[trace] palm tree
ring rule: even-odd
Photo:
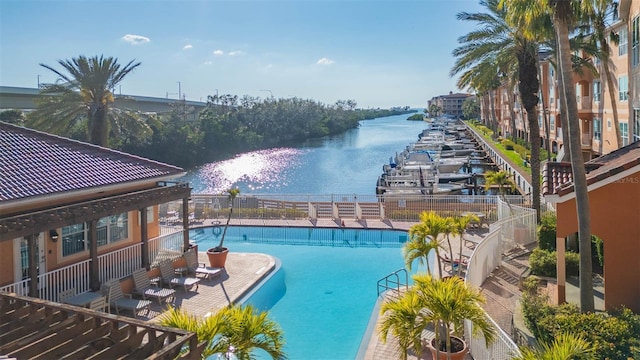
[[[558,49],[558,60],[560,81],[565,94],[563,107],[566,111],[568,119],[569,137],[569,148],[571,159],[574,189],[576,200],[578,231],[580,258],[580,305],[582,313],[594,311],[593,287],[591,256],[590,211],[586,174],[582,152],[580,134],[580,120],[578,114],[575,90],[572,77],[571,50],[569,42],[569,31],[580,17],[594,13],[594,7],[601,8],[600,4],[611,2],[606,0],[583,1],[579,0],[539,0],[533,2],[529,0],[500,0],[500,5],[508,10],[508,16],[513,23],[530,24],[532,20],[539,18],[540,14],[548,14],[552,16]],[[533,31],[533,27],[527,28],[523,26],[523,31]]]
[[[218,354],[227,359],[232,358],[232,355],[242,360],[254,358],[252,354],[256,349],[261,349],[270,355],[272,359],[286,359],[283,349],[284,343],[283,333],[279,325],[268,317],[268,312],[258,312],[251,305],[243,306],[236,305],[224,308],[211,316],[199,318],[181,309],[171,307],[160,316],[160,325],[177,328],[196,333],[199,343],[207,343],[202,354],[202,359],[206,359],[213,355]]]
[[[536,109],[539,101],[537,94],[539,90],[538,71],[538,38],[533,36],[527,36],[517,27],[511,26],[507,21],[507,11],[499,6],[499,0],[483,0],[479,3],[487,9],[488,13],[470,13],[462,12],[457,15],[458,20],[478,22],[477,29],[459,39],[462,45],[453,51],[453,55],[457,57],[456,63],[450,72],[452,76],[465,69],[476,67],[488,59],[496,63],[498,73],[509,85],[517,79],[520,98],[527,115],[527,123],[529,127],[529,141],[531,145],[531,159],[533,208],[540,214],[540,165],[539,161],[540,147],[540,130],[538,122]],[[513,58],[517,58],[517,69],[514,65]],[[515,129],[514,116],[512,111],[512,122]],[[511,92],[511,86],[506,88]]]
[[[231,189],[227,190],[230,209],[229,213],[228,218],[225,225],[220,242],[214,249],[214,251],[223,251],[224,247],[223,245],[228,226],[231,218],[232,217],[234,201],[236,197],[240,194],[240,190],[237,188],[233,189]]]
[[[439,269],[442,269],[439,253],[440,243],[440,237],[449,232],[450,228],[449,222],[447,219],[440,216],[433,211],[420,213],[420,222],[411,226],[408,233],[409,237],[409,241],[404,246],[402,250],[407,268],[411,270],[414,261],[418,259],[419,265],[427,265],[427,273],[431,276],[431,271],[428,258],[431,251],[435,250]]]
[[[467,215],[456,217],[452,219],[452,231],[460,236],[459,254],[462,254],[463,248],[464,239],[464,235],[470,222],[480,222],[478,216],[471,214],[467,214]],[[457,276],[460,276],[462,271],[462,267],[459,263],[457,272]],[[453,257],[450,258],[453,259]]]
[[[594,346],[586,341],[580,336],[574,334],[564,333],[556,337],[551,344],[542,344],[538,349],[534,349],[523,347],[520,349],[521,355],[513,357],[512,360],[551,360],[596,359]]]
[[[70,60],[58,60],[59,65],[63,67],[64,71],[60,71],[48,65],[39,64],[43,67],[53,72],[59,77],[60,83],[44,84],[40,92],[44,96],[38,104],[38,109],[29,115],[30,120],[28,125],[38,129],[55,133],[69,133],[74,129],[80,129],[86,132],[88,140],[93,144],[108,147],[111,124],[121,117],[113,113],[112,106],[114,102],[113,89],[130,73],[141,64],[132,60],[124,66],[119,65],[116,58],[97,56],[91,58],[81,55]]]
[[[423,329],[427,326],[424,322],[421,316],[422,306],[421,300],[414,288],[411,288],[400,297],[391,297],[382,304],[380,311],[382,318],[378,329],[378,333],[382,342],[386,344],[389,333],[395,337],[397,341],[397,352],[401,355],[400,358],[406,360],[408,356],[408,350],[413,350],[416,355],[421,358],[423,348],[421,336]]]
[[[485,172],[484,176],[485,180],[485,190],[491,189],[491,186],[496,185],[498,186],[498,192],[499,196],[503,198],[504,201],[508,203],[505,197],[506,193],[506,189],[515,190],[516,186],[508,171],[504,170],[498,171],[489,171]]]
[[[613,81],[614,77],[611,73],[612,67],[614,66],[611,60],[611,47],[607,38],[607,31],[606,20],[610,14],[610,11],[617,7],[617,3],[611,2],[597,2],[594,7],[594,11],[590,20],[594,31],[594,40],[598,43],[599,54],[601,65],[609,94],[614,122],[614,128],[616,136],[617,148],[623,147],[617,105],[617,96]]]

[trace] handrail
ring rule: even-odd
[[[378,280],[377,285],[378,297],[382,293],[389,290],[395,290],[400,295],[400,287],[403,286],[405,287],[405,291],[408,290],[408,274],[405,268],[399,269],[388,275]],[[404,273],[404,283],[401,282],[399,273]],[[393,277],[395,277],[395,281],[389,280]],[[395,287],[390,287],[389,284],[395,285]],[[384,284],[381,283],[384,282]]]

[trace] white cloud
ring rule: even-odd
[[[328,58],[324,57],[320,59],[315,63],[318,65],[330,65],[334,63],[334,61]]]
[[[184,50],[188,50],[193,48],[194,47],[190,44],[188,44],[184,46],[183,49]]]
[[[244,53],[241,51],[232,51],[227,54],[230,56],[236,56],[241,55]]]
[[[224,51],[217,49],[219,50],[214,50],[213,53],[213,55],[218,56],[222,56],[224,55]]]
[[[206,61],[205,60],[204,65],[209,65],[213,64],[213,61]]]
[[[147,37],[139,35],[127,34],[122,37],[122,40],[128,42],[133,45],[137,45],[147,43],[151,40]]]

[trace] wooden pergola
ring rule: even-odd
[[[185,251],[189,246],[189,218],[188,203],[191,193],[191,189],[187,183],[177,183],[159,182],[156,187],[72,204],[34,211],[5,216],[0,219],[0,241],[10,241],[16,238],[23,237],[27,239],[29,250],[29,276],[32,280],[37,278],[38,255],[36,251],[36,237],[40,233],[61,227],[81,223],[87,223],[89,227],[88,237],[90,245],[89,250],[91,262],[90,271],[90,286],[92,290],[98,290],[99,286],[97,238],[97,221],[106,216],[137,210],[141,215],[142,263],[143,267],[149,268],[147,225],[147,207],[171,201],[182,200],[183,210],[183,239]],[[30,281],[29,295],[36,297],[37,292],[37,281]]]
[[[200,359],[207,342],[198,343],[196,333],[150,324],[139,320],[122,317],[74,306],[61,304],[33,298],[0,293],[0,354],[17,359],[148,359],[168,360],[173,359]]]

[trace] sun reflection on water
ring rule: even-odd
[[[199,176],[206,193],[213,194],[223,193],[228,189],[238,187],[243,192],[256,192],[262,190],[270,190],[277,189],[287,186],[288,174],[300,166],[300,156],[304,150],[288,148],[273,148],[240,154],[231,159],[204,165],[199,171]]]

